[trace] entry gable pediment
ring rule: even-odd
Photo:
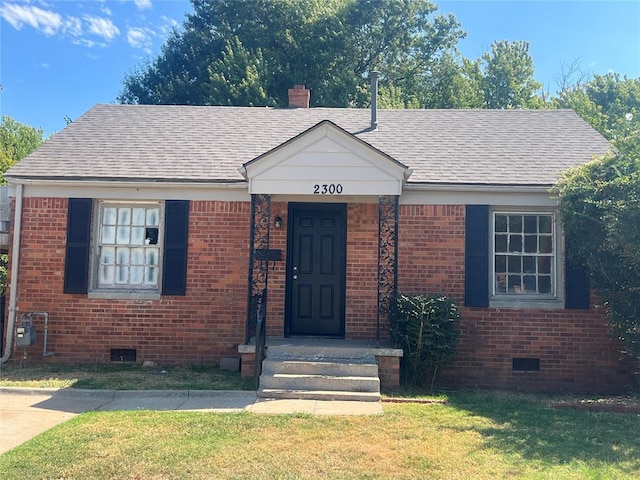
[[[249,193],[254,194],[336,195],[400,195],[403,183],[409,172],[406,166],[351,134],[330,121],[324,120],[308,130],[294,137],[283,144],[245,164],[241,170],[249,181]]]

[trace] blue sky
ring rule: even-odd
[[[192,8],[188,0],[0,0],[0,113],[32,126],[42,128],[47,136],[65,127],[65,116],[74,120],[96,103],[115,103],[125,75],[145,60],[156,56],[172,27],[181,24]],[[616,72],[631,78],[640,78],[640,1],[529,1],[437,0],[440,12],[455,14],[468,36],[457,45],[464,56],[474,60],[482,55],[495,40],[528,40],[536,69],[536,77],[551,93],[556,91],[556,79],[563,66],[579,60],[583,71],[593,73]]]

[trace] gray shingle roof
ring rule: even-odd
[[[379,110],[377,131],[369,131],[370,111],[366,109],[278,109],[251,107],[103,105],[95,106],[6,173],[6,177],[53,179],[177,180],[208,182],[243,181],[238,168],[245,163],[274,148],[323,120],[329,120],[412,169],[411,183],[527,185],[551,185],[562,170],[587,162],[595,155],[602,155],[609,147],[608,141],[570,110]]]

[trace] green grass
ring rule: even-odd
[[[550,408],[551,397],[500,393],[455,393],[448,395],[448,404],[384,404],[384,415],[371,417],[329,417],[305,415],[214,414],[201,412],[94,412],[81,415],[0,456],[0,478],[5,479],[328,479],[636,479],[640,471],[640,418],[633,415],[557,410]]]
[[[246,390],[252,388],[251,379],[243,379],[238,372],[225,371],[213,366],[161,366],[145,368],[138,364],[118,363],[108,364],[78,365],[50,364],[29,366],[23,369],[13,363],[0,366],[0,386],[43,388],[66,388],[132,390],[167,389],[190,390]]]

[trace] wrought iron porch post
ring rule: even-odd
[[[257,309],[258,300],[263,291],[268,287],[268,262],[266,255],[269,246],[270,224],[270,195],[262,194],[252,194],[251,199],[250,247],[248,277],[247,320],[245,338],[245,343],[248,344],[256,333]]]
[[[378,274],[377,297],[377,321],[376,340],[378,347],[380,342],[380,330],[382,318],[388,322],[391,306],[397,297],[398,253],[398,208],[399,196],[380,196],[378,206]]]

